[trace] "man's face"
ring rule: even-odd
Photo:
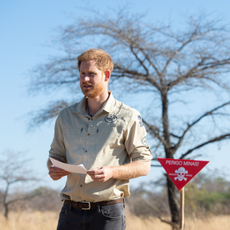
[[[89,60],[91,61],[85,61],[81,62],[80,69],[80,86],[82,91],[84,95],[90,98],[93,98],[100,95],[103,92],[104,88],[104,74],[97,68],[96,63],[94,60]]]

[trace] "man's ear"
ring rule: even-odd
[[[104,72],[105,76],[105,81],[109,81],[111,74],[112,73],[108,70],[107,70]]]

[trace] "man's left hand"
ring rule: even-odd
[[[87,171],[87,174],[96,182],[104,182],[108,180],[113,177],[113,174],[112,167],[106,166],[102,167],[101,167],[93,169]]]

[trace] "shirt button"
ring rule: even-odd
[[[79,186],[82,187],[82,185]]]
[[[89,132],[88,135],[89,136],[90,136]]]
[[[87,153],[87,150],[85,150],[85,153]]]

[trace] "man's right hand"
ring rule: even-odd
[[[70,174],[70,172],[64,170],[56,167],[54,166],[50,166],[49,169],[49,173],[50,177],[54,180],[58,180],[62,178],[62,177]]]

